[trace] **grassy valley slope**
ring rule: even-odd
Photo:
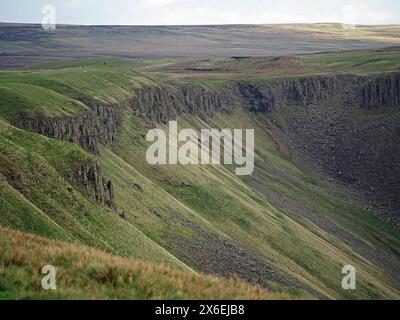
[[[113,254],[164,263],[187,273],[202,272],[227,277],[236,276],[271,291],[289,293],[292,297],[323,298],[399,298],[400,234],[390,223],[378,217],[376,207],[364,200],[361,185],[347,183],[324,168],[324,163],[314,163],[319,140],[303,146],[295,139],[304,133],[293,124],[308,125],[315,116],[314,109],[332,111],[342,98],[337,92],[364,89],[371,79],[396,74],[399,70],[400,53],[394,49],[374,52],[356,52],[275,58],[260,58],[201,60],[174,59],[134,62],[115,59],[96,59],[46,64],[27,70],[0,73],[1,115],[0,143],[1,225],[51,238],[93,246]],[[145,156],[148,143],[145,139],[146,131],[156,126],[163,128],[169,119],[178,119],[180,128],[254,128],[256,133],[256,171],[251,177],[238,178],[230,166],[148,166]],[[377,94],[375,115],[363,120],[371,123],[397,116],[396,95],[389,101],[381,101]],[[341,288],[342,266],[353,264],[358,270],[357,291],[346,291]],[[359,100],[351,106],[354,112],[363,110]],[[309,115],[304,119],[296,114]]]

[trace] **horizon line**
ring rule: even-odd
[[[56,23],[56,26],[71,26],[94,27],[113,27],[111,26],[118,27],[178,27],[207,26],[262,26],[285,25],[322,25],[326,24],[333,25],[343,25],[347,23],[335,21],[337,22],[308,22],[310,23],[302,22],[287,22],[265,23],[219,23],[197,24],[87,24],[63,23]],[[359,26],[363,27],[372,26],[400,26],[400,22],[398,23],[392,23],[370,24],[354,24],[355,27]],[[41,22],[16,22],[0,21],[0,24],[27,25],[41,25]]]

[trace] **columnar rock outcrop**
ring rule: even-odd
[[[362,77],[351,75],[337,75],[335,76],[318,76],[302,77],[255,81],[249,82],[238,82],[238,89],[246,107],[249,111],[262,112],[270,112],[278,109],[280,105],[289,105],[304,106],[321,102],[353,88],[361,86],[364,81]]]
[[[41,115],[37,115],[33,116],[22,113],[16,114],[11,121],[14,125],[23,129],[41,134],[51,138],[67,141],[79,144],[82,148],[94,154],[98,154],[98,143],[109,145],[113,144],[117,136],[118,128],[123,116],[123,110],[126,104],[112,104],[108,105],[91,102],[88,104],[92,111],[77,117],[57,118],[52,118]]]
[[[118,209],[115,202],[113,186],[112,182],[103,176],[100,164],[98,161],[85,161],[77,166],[77,170],[70,175],[69,180],[75,185],[82,188],[89,196],[97,202],[105,205],[115,211]]]
[[[149,120],[164,123],[175,118],[180,115],[187,114],[198,116],[204,119],[211,117],[214,112],[219,111],[223,111],[227,112],[232,111],[235,104],[235,96],[230,88],[226,87],[222,87],[217,89],[207,89],[201,86],[191,85],[168,86],[149,86],[140,88],[135,91],[131,102],[131,106],[135,112],[143,118]]]
[[[384,107],[389,107],[396,106],[400,105],[400,74],[390,74],[383,76],[375,77],[371,79],[367,80],[367,84],[363,86],[359,95],[359,103],[361,107],[371,108]]]

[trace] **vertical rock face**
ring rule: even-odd
[[[175,118],[180,115],[187,114],[198,116],[202,118],[210,118],[215,111],[232,111],[235,101],[231,91],[227,88],[221,88],[218,90],[212,90],[199,86],[180,85],[175,87],[169,86],[150,86],[137,89],[130,105],[136,113],[147,120],[164,123]]]
[[[348,86],[359,82],[359,78],[352,76],[335,76],[333,77],[319,76],[309,77],[291,79],[278,82],[277,85],[278,89],[282,92],[283,99],[286,104],[299,105],[307,105],[320,102],[331,97],[339,92],[343,92]]]
[[[118,210],[114,199],[114,195],[113,186],[111,181],[103,177],[101,167],[99,161],[86,161],[78,166],[76,171],[72,173],[70,177],[70,181],[75,185],[79,187],[83,188],[86,194],[96,201],[98,203],[103,204],[115,211]]]
[[[285,105],[305,106],[318,103],[326,100],[351,89],[360,86],[364,80],[360,77],[352,75],[338,75],[336,76],[321,76],[301,77],[262,81],[252,85],[247,84],[239,86],[242,97],[250,102],[249,104],[253,106],[253,109],[247,108],[251,110],[259,112],[276,110],[280,104]]]
[[[131,102],[131,107],[142,117],[149,120],[163,123],[183,114],[188,114],[205,118],[210,118],[215,111],[227,112],[232,111],[235,105],[240,104],[250,111],[262,113],[275,111],[279,104],[284,104],[304,106],[325,100],[351,87],[359,86],[364,82],[361,77],[349,75],[341,76],[319,76],[257,81],[237,81],[216,89],[209,89],[199,85],[153,86],[144,87],[137,89]]]
[[[105,105],[94,103],[89,103],[92,111],[79,117],[57,118],[50,118],[40,115],[34,116],[30,116],[26,114],[16,114],[11,121],[14,125],[25,130],[36,132],[51,138],[67,141],[79,144],[82,148],[94,154],[98,154],[97,143],[102,143],[110,146],[116,139],[119,125],[122,119],[125,104],[111,105]]]
[[[359,103],[361,107],[372,108],[387,107],[396,106],[400,105],[400,74],[392,74],[382,77],[378,77],[371,79],[367,80],[367,84],[363,86],[360,92],[359,99]]]
[[[262,91],[258,86],[244,82],[240,82],[236,85],[238,86],[238,90],[241,96],[244,107],[251,112],[261,113],[274,111],[276,107],[276,103],[275,96],[272,91],[268,87]]]
[[[356,97],[355,102],[359,107],[373,108],[386,107],[391,107],[400,105],[400,73],[395,73],[382,76],[375,76],[367,77],[351,75],[323,76],[304,77],[288,79],[268,81],[261,85],[260,91],[264,93],[262,99],[279,101],[284,104],[292,105],[305,106],[318,103],[333,97],[350,92]],[[258,94],[252,96],[259,96]]]

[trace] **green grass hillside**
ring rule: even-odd
[[[145,142],[140,140],[140,134],[134,124],[140,120],[127,119],[113,153],[103,148],[101,159],[105,173],[117,182],[116,191],[118,202],[131,221],[164,246],[168,245],[162,236],[171,232],[180,234],[183,238],[193,239],[193,231],[177,219],[182,214],[194,222],[237,242],[253,248],[272,258],[276,265],[284,268],[288,273],[299,276],[311,286],[320,289],[328,296],[383,298],[387,294],[397,296],[397,289],[386,291],[385,287],[391,284],[390,277],[355,252],[351,245],[315,225],[289,207],[272,205],[255,187],[253,183],[261,184],[272,194],[277,194],[302,204],[365,242],[384,251],[389,252],[400,245],[399,232],[370,213],[359,209],[346,200],[344,190],[333,190],[320,185],[282,154],[273,138],[266,133],[261,120],[253,118],[243,111],[238,111],[232,115],[216,114],[208,124],[197,118],[182,118],[177,121],[183,129],[188,127],[199,129],[208,126],[215,128],[240,127],[254,128],[254,123],[261,122],[256,126],[257,166],[254,178],[239,179],[228,169],[221,166],[195,166],[181,167],[167,166],[160,169],[150,168],[145,161]],[[354,294],[338,290],[341,266],[350,263],[359,267],[359,290]],[[136,181],[142,185],[145,192],[129,190],[129,181]],[[155,205],[161,216],[149,214],[148,208]],[[181,181],[190,184],[189,188],[181,187]],[[178,257],[180,251],[176,248]]]
[[[67,178],[75,166],[92,157],[76,145],[60,141],[49,139],[43,136],[14,128],[4,122],[0,122],[0,164],[0,182],[2,189],[0,196],[1,209],[0,224],[28,232],[46,236],[52,239],[72,241],[94,246],[116,254],[169,263],[182,269],[189,270],[183,264],[157,245],[134,226],[127,223],[113,213],[99,205],[89,200],[82,190],[72,188]]]
[[[231,113],[217,113],[208,120],[192,116],[179,116],[179,128],[254,128],[256,133],[256,168],[253,176],[242,178],[235,175],[232,166],[149,166],[145,158],[148,145],[144,136],[152,126],[133,112],[126,110],[113,146],[100,145],[98,155],[89,154],[76,144],[52,139],[16,128],[11,123],[17,112],[53,118],[79,117],[91,111],[83,101],[111,104],[130,100],[134,87],[172,85],[177,81],[206,86],[217,86],[234,79],[245,79],[257,69],[261,78],[283,77],[307,74],[389,72],[399,68],[400,52],[389,52],[355,53],[337,54],[326,54],[279,59],[259,58],[247,60],[222,59],[205,62],[174,60],[132,62],[115,59],[95,59],[47,64],[24,70],[0,73],[0,225],[56,240],[94,247],[110,254],[164,264],[180,272],[109,256],[90,249],[53,242],[1,229],[2,256],[0,288],[5,298],[55,297],[64,298],[279,298],[248,287],[241,283],[197,277],[196,272],[211,273],[226,277],[239,276],[288,297],[297,298],[368,299],[400,299],[399,282],[395,280],[400,246],[400,232],[371,212],[365,210],[349,199],[346,187],[319,180],[294,162],[276,132],[270,130],[271,122],[280,123],[284,131],[283,111],[266,115],[253,114],[238,106]],[[117,213],[94,201],[82,188],[71,185],[70,176],[83,161],[100,161],[104,176],[113,182]],[[68,276],[63,283],[65,290],[53,296],[42,295],[33,285],[38,276],[37,263],[47,260],[61,266],[68,275],[80,269],[84,275],[75,281]],[[357,291],[346,291],[341,288],[342,267],[349,264],[357,267]],[[43,243],[51,252],[45,256],[35,242]],[[97,289],[90,293],[85,288],[93,283]],[[195,71],[206,66],[217,71]],[[187,64],[197,67],[187,71]],[[231,284],[231,289],[220,289]]]

